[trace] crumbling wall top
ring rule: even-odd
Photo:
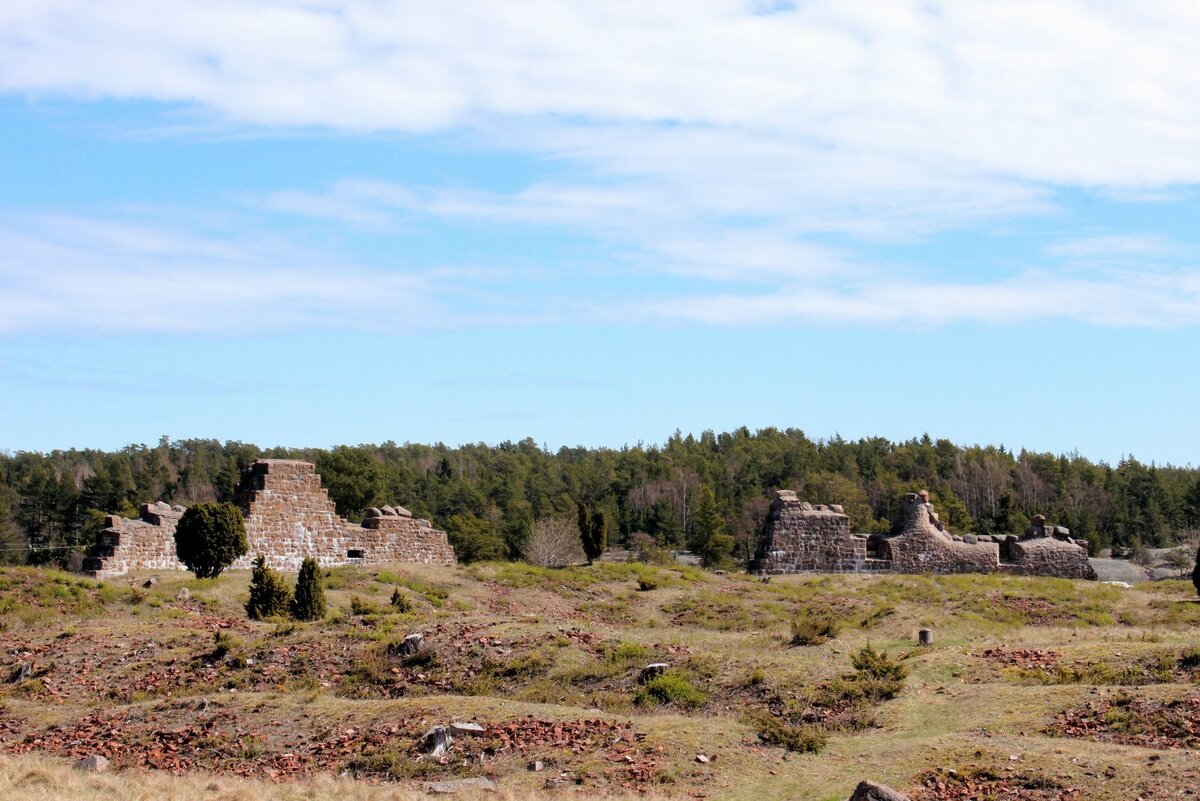
[[[374,507],[367,510],[364,515],[363,525],[367,525],[367,521],[377,518],[388,517],[413,518],[413,514],[402,506],[394,506],[387,505],[378,508]]]
[[[1027,527],[1022,536],[1022,539],[1027,539],[1047,537],[1053,537],[1059,539],[1070,540],[1070,529],[1064,526],[1048,524],[1045,515],[1037,514],[1032,517],[1031,525]]]
[[[818,504],[812,504],[808,502],[799,500],[794,490],[776,490],[776,504],[780,506],[786,505],[792,513],[823,515],[845,515],[843,506],[835,504],[830,505]]]
[[[255,474],[276,473],[309,474],[315,474],[316,468],[314,463],[299,460],[285,459],[261,459],[256,461],[250,466],[249,471]]]

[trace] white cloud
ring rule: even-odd
[[[1045,252],[1051,256],[1091,263],[1126,262],[1144,260],[1155,261],[1167,257],[1181,255],[1186,252],[1181,246],[1160,236],[1144,234],[1118,234],[1089,236],[1056,243],[1045,248]]]
[[[0,86],[10,91],[176,101],[204,106],[234,124],[276,126],[318,126],[355,131],[426,131],[519,118],[586,119],[596,124],[673,123],[684,129],[726,129],[893,161],[1045,182],[1144,188],[1199,180],[1200,72],[1194,69],[1194,44],[1200,36],[1200,7],[1172,2],[1103,3],[1080,0],[1024,0],[951,3],[817,0],[780,13],[758,14],[756,4],[724,0],[619,0],[601,4],[553,0],[508,3],[242,2],[27,0],[0,10]]]
[[[260,239],[257,227],[242,229],[182,220],[167,221],[143,214],[109,217],[17,215],[0,227],[0,334],[24,332],[229,335],[339,330],[397,333],[447,326],[526,325],[563,321],[690,322],[718,325],[819,324],[935,327],[960,322],[1011,324],[1071,321],[1110,326],[1170,327],[1200,324],[1200,267],[1186,263],[1169,266],[1160,257],[1178,252],[1170,242],[1149,238],[1095,237],[1047,247],[1046,266],[990,282],[936,278],[917,268],[903,269],[856,261],[837,249],[759,235],[722,232],[703,239],[645,242],[653,271],[726,284],[730,289],[683,292],[671,279],[644,286],[638,292],[588,296],[559,275],[538,268],[442,266],[414,269],[402,263],[369,267],[301,243]],[[1124,253],[1135,269],[1116,258],[1091,271],[1064,269],[1102,249]],[[374,195],[401,199],[421,195],[374,186]],[[471,213],[492,209],[495,198],[471,207]],[[629,272],[646,269],[630,256]],[[434,205],[459,209],[457,201]]]
[[[420,327],[453,323],[453,316],[440,309],[421,276],[358,266],[328,256],[321,258],[299,247],[229,232],[197,232],[152,221],[64,216],[51,217],[17,216],[0,227],[0,333],[31,331],[102,333],[138,333],[142,332],[222,334],[340,328],[401,332]]]
[[[989,283],[954,283],[914,280],[907,282],[884,280],[838,288],[823,285],[786,287],[772,293],[707,295],[675,298],[638,304],[632,311],[643,319],[679,320],[727,325],[756,325],[779,323],[900,326],[930,329],[961,322],[981,322],[1000,325],[1075,322],[1106,326],[1167,328],[1200,323],[1200,268],[1164,275],[1129,272],[1098,279],[1067,278],[1034,271],[1005,281]]]
[[[647,319],[689,319],[717,323],[799,321],[939,324],[956,320],[1025,321],[1045,316],[1116,325],[1189,325],[1197,322],[1196,272],[1165,239],[1119,231],[1064,236],[1020,275],[987,282],[871,263],[856,247],[1055,211],[1056,189],[1066,186],[1149,202],[1181,196],[1200,176],[1200,73],[1194,67],[1200,8],[1165,0],[1136,2],[814,0],[790,6],[731,0],[651,0],[418,3],[137,0],[27,0],[0,6],[0,92],[83,99],[152,100],[182,105],[236,131],[453,133],[457,143],[536,154],[564,169],[511,193],[473,187],[405,186],[368,177],[316,188],[301,185],[251,198],[256,208],[395,233],[437,218],[465,225],[549,226],[604,242],[611,269],[725,282],[719,295],[684,295],[661,281],[638,292],[638,301],[605,305]],[[369,268],[252,235],[186,233],[193,228],[75,218],[10,220],[0,231],[1,332],[74,324],[106,298],[120,299],[121,313],[100,315],[107,330],[207,330],[240,321],[270,325],[405,326],[415,304],[440,321],[476,319],[521,323],[544,316],[497,287],[471,287],[439,309],[429,276]],[[378,298],[422,298],[403,312],[361,308]],[[553,305],[577,314],[588,301],[572,298]],[[754,295],[735,281],[776,287]]]

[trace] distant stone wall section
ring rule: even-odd
[[[815,505],[800,501],[793,491],[778,491],[767,521],[768,534],[760,539],[752,571],[770,574],[812,571],[829,572],[859,572],[867,569],[867,539],[851,534],[849,518],[840,506]]]
[[[799,501],[793,491],[779,491],[763,530],[751,571],[766,574],[809,572],[981,573],[1003,572],[1024,575],[1043,575],[1077,579],[1096,579],[1096,574],[1088,559],[1086,541],[1072,539],[1064,527],[1047,525],[1039,514],[1023,536],[1009,535],[996,536],[952,535],[945,530],[925,492],[908,494],[903,501],[904,518],[900,530],[893,535],[865,537],[851,533],[849,519],[839,506],[817,506]]]
[[[248,569],[258,553],[263,554],[270,568],[295,572],[305,557],[314,557],[321,566],[407,562],[455,565],[456,559],[445,532],[432,527],[429,521],[415,518],[404,508],[387,506],[369,510],[361,526],[339,516],[312,463],[293,460],[259,460],[244,471],[234,497],[245,518],[249,552],[232,564],[232,569]],[[185,569],[175,554],[174,530],[185,508],[161,503],[144,505],[137,521],[112,515],[84,562],[84,571],[101,578],[141,569]]]
[[[161,502],[141,504],[138,518],[134,519],[113,515],[106,516],[106,527],[99,533],[97,541],[83,561],[83,571],[98,577],[119,575],[134,569],[149,569],[158,570],[183,569],[176,556],[174,537],[175,528],[185,509],[181,506],[173,506]]]
[[[892,572],[911,573],[934,573],[995,572],[1000,569],[999,546],[989,538],[984,542],[973,536],[970,542],[962,537],[957,538],[945,532],[937,518],[932,505],[916,494],[909,493],[903,501],[904,523],[899,534],[879,540],[877,552],[880,559],[890,561]]]
[[[1087,556],[1087,541],[1071,539],[1069,530],[1062,526],[1047,525],[1045,516],[1035,514],[1032,524],[1020,538],[1012,535],[1007,536],[1000,543],[1002,568],[1010,572],[1031,575],[1049,575],[1069,578],[1096,579],[1097,575]]]

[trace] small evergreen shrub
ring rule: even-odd
[[[245,526],[241,511],[237,506],[229,503],[204,502],[196,504],[186,510],[180,519],[174,534],[177,556],[180,561],[199,578],[209,578],[216,577],[235,560],[245,554],[248,548]]]
[[[1178,664],[1181,669],[1188,670],[1195,670],[1200,667],[1200,648],[1188,648],[1183,651],[1179,657]]]
[[[306,557],[300,569],[293,598],[290,607],[291,616],[295,619],[301,621],[309,621],[318,620],[324,617],[327,608],[316,560],[311,557]]]
[[[412,605],[406,595],[401,592],[399,587],[395,587],[390,599],[390,604],[394,611],[401,613],[406,613],[412,611]]]
[[[292,595],[291,590],[281,575],[267,567],[265,557],[260,553],[254,561],[251,580],[249,587],[249,598],[245,606],[248,617],[253,620],[263,620],[268,618],[287,614]]]
[[[214,645],[213,651],[209,653],[209,659],[213,661],[217,661],[225,657],[237,644],[236,642],[227,632],[218,630],[214,633],[214,637],[213,641]]]
[[[707,693],[694,686],[685,674],[679,671],[669,670],[649,681],[639,689],[634,698],[635,703],[640,706],[649,706],[661,704],[676,704],[682,707],[695,709],[704,705],[708,698]]]
[[[578,503],[577,508],[577,521],[583,550],[589,565],[593,564],[603,553],[607,547],[607,533],[608,525],[607,516],[604,510],[598,507],[593,507],[588,503]]]
[[[790,643],[795,646],[805,646],[822,644],[837,636],[838,628],[836,619],[825,613],[804,612],[794,617],[791,623],[791,632]]]
[[[894,659],[885,652],[875,651],[869,643],[851,658],[852,664],[858,673],[860,678],[871,678],[902,683],[907,676],[907,668],[902,664]]]
[[[350,603],[351,613],[356,616],[362,616],[378,614],[380,610],[375,605],[356,596],[352,596]]]
[[[748,687],[759,687],[765,684],[767,677],[765,671],[760,667],[756,667],[749,672],[743,682],[743,686]]]
[[[782,747],[790,751],[801,753],[818,753],[824,749],[828,740],[827,734],[817,726],[810,724],[792,724],[764,710],[755,710],[747,715],[747,722],[758,730],[758,737],[765,743]]]
[[[651,659],[653,655],[652,650],[638,643],[622,642],[611,647],[607,652],[606,657],[608,662],[621,665],[628,666]]]

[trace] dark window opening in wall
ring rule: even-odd
[[[1004,563],[1011,563],[1016,561],[1016,556],[1011,542],[1006,539],[1001,542],[999,547],[1000,555],[1000,561]]]
[[[364,551],[361,549],[348,549],[346,556],[349,559],[364,559]]]

